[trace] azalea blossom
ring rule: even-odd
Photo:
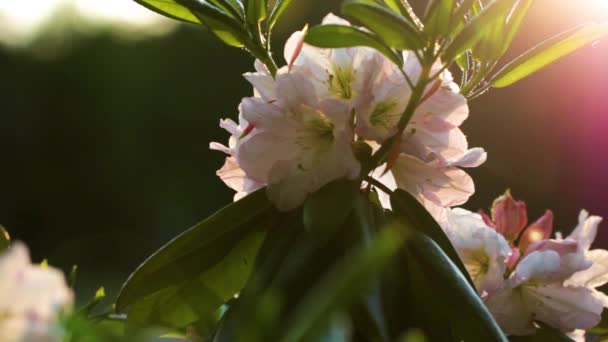
[[[585,341],[579,330],[586,330],[598,324],[604,307],[608,307],[608,297],[595,289],[608,281],[608,250],[590,250],[590,246],[595,238],[601,218],[589,215],[583,209],[577,226],[569,236],[562,238],[558,235],[555,239],[551,239],[553,228],[553,214],[549,211],[528,226],[525,202],[516,201],[508,191],[493,203],[491,218],[484,214],[479,215],[458,209],[451,210],[448,216],[448,227],[446,231],[464,262],[486,304],[503,330],[510,335],[521,335],[534,334],[536,327],[535,322],[542,322],[562,332],[571,334],[581,341]],[[490,270],[494,269],[503,270],[502,277],[495,277],[496,272],[485,271],[481,278],[484,282],[477,282],[476,277],[480,273],[471,268],[471,250],[484,251],[490,266],[481,269]],[[502,239],[483,239],[483,237],[501,235]],[[502,254],[487,252],[500,250]],[[483,220],[483,225],[478,221]]]
[[[502,286],[506,269],[506,262],[512,252],[503,236],[493,229],[487,226],[479,214],[473,213],[461,208],[455,208],[447,212],[447,220],[449,223],[446,233],[457,251],[473,281],[480,295],[484,297],[492,293]]]
[[[473,180],[462,168],[477,167],[486,161],[487,153],[481,148],[469,149],[467,139],[459,127],[468,116],[469,111],[466,98],[459,93],[459,89],[448,70],[443,70],[435,82],[427,87],[422,102],[416,110],[399,141],[399,153],[393,162],[390,171],[385,173],[386,165],[379,166],[372,174],[391,190],[399,188],[407,191],[417,198],[439,222],[445,222],[445,208],[464,204],[475,191]],[[409,99],[410,94],[406,81],[398,87],[402,93],[377,92],[383,95],[375,100],[376,108],[366,112],[357,112],[359,133],[374,132],[366,137],[380,143],[394,133],[401,113],[405,107],[403,98]],[[404,71],[415,81],[420,75],[420,65],[414,54],[407,51],[404,55]],[[393,75],[379,77],[376,89],[396,82],[398,71],[393,71]],[[382,120],[374,119],[386,107],[385,103],[395,103],[396,112],[386,111]],[[387,196],[380,196],[386,206],[390,206]],[[439,72],[442,67],[438,63],[431,72]]]
[[[66,284],[62,273],[51,267],[31,264],[27,249],[22,243],[14,243],[0,258],[0,329],[3,342],[34,342],[61,341],[62,334],[57,322],[60,314],[68,312],[73,304],[73,294]]]
[[[240,106],[241,118],[240,126],[225,120],[224,125],[232,134],[231,144],[227,147],[214,144],[211,148],[219,148],[231,155],[224,168],[220,171],[220,175],[229,175],[225,181],[239,192],[248,192],[262,185],[267,185],[267,192],[270,199],[280,210],[290,210],[301,204],[307,195],[320,189],[323,185],[342,177],[353,179],[359,176],[360,166],[352,151],[353,133],[349,121],[349,107],[338,100],[328,99],[320,99],[315,92],[313,84],[302,75],[297,73],[285,73],[277,76],[272,93],[277,96],[271,101],[258,97],[244,98]],[[236,168],[237,163],[242,172]]]
[[[381,54],[371,48],[363,47],[328,49],[311,46],[304,42],[305,30],[292,34],[285,47],[285,58],[288,64],[279,69],[275,78],[262,63],[256,60],[255,71],[244,75],[254,88],[254,96],[242,99],[238,123],[224,119],[220,125],[231,133],[228,146],[212,143],[211,148],[223,151],[229,155],[218,174],[227,185],[236,190],[235,200],[265,185],[270,199],[280,210],[290,210],[301,204],[307,196],[329,182],[342,177],[353,179],[360,176],[361,168],[352,151],[354,141],[369,143],[374,149],[398,132],[397,124],[411,96],[411,89],[403,74],[415,82],[421,75],[421,66],[413,52],[403,52],[404,65],[402,70]],[[449,72],[438,62],[432,70],[439,77],[428,86],[422,101],[410,121],[397,147],[399,151],[388,173],[384,164],[369,174],[391,189],[401,188],[411,193],[437,217],[444,214],[443,208],[463,204],[474,191],[473,181],[460,167],[476,167],[485,161],[486,155],[482,148],[469,149],[466,138],[459,127],[469,114],[466,98],[461,95]],[[351,25],[346,21],[331,14],[324,19],[323,24]],[[386,207],[390,206],[387,195],[380,197]]]

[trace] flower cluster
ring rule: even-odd
[[[534,333],[535,321],[542,322],[565,333],[572,333],[581,338],[581,329],[589,329],[598,324],[604,307],[608,307],[608,297],[595,289],[608,281],[608,251],[599,249],[589,250],[595,238],[601,218],[597,216],[589,216],[585,210],[581,211],[578,224],[569,236],[565,238],[558,234],[552,239],[553,215],[550,210],[529,226],[525,202],[515,200],[508,192],[494,201],[490,217],[484,213],[477,214],[458,208],[448,210],[446,232],[459,254],[484,301],[505,333],[512,335],[524,335]]]
[[[17,342],[24,341],[33,342],[60,341],[62,333],[57,322],[59,315],[72,309],[73,301],[73,294],[66,284],[62,273],[50,267],[31,264],[26,247],[19,243],[14,243],[7,252],[0,256],[0,329],[2,342]]]
[[[280,69],[274,78],[259,60],[255,64],[256,72],[244,74],[246,79],[254,86],[254,96],[242,99],[238,123],[228,119],[219,124],[232,134],[228,146],[212,143],[210,147],[228,153],[225,164],[218,172],[219,177],[230,187],[237,191],[236,199],[264,186],[271,201],[281,210],[290,210],[301,204],[307,196],[333,180],[344,177],[351,179],[361,178],[362,168],[353,151],[353,142],[360,141],[367,143],[374,149],[399,132],[398,123],[411,97],[412,90],[404,75],[414,83],[421,75],[421,66],[414,52],[405,52],[403,56],[404,64],[401,69],[384,56],[372,49],[364,47],[333,49],[324,49],[306,45],[303,40],[305,31],[292,34],[285,47],[285,59],[290,63]],[[430,74],[438,76],[426,89],[410,121],[396,141],[398,145],[388,173],[386,165],[379,165],[370,173],[391,189],[402,188],[418,198],[429,210],[463,204],[474,191],[473,180],[459,167],[475,167],[484,162],[486,155],[482,148],[469,149],[466,138],[459,127],[468,115],[467,100],[460,93],[449,72],[437,62]],[[330,14],[322,23],[348,25],[346,21]],[[381,199],[388,205],[387,198]]]

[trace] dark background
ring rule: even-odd
[[[62,51],[44,59],[32,52],[45,43],[44,34],[28,48],[15,49],[0,45],[0,222],[9,229],[13,237],[29,244],[35,261],[48,258],[50,263],[64,269],[78,263],[80,271],[78,288],[81,296],[89,296],[95,286],[104,285],[114,295],[123,279],[150,253],[174,236],[231,201],[232,194],[214,174],[225,156],[207,149],[210,141],[226,142],[227,136],[218,126],[219,117],[236,117],[238,101],[253,91],[240,75],[252,69],[253,60],[238,49],[226,47],[198,26],[181,25],[169,35],[141,40],[121,40],[105,29],[94,34],[66,33]],[[508,89],[495,89],[471,103],[471,116],[463,127],[471,146],[483,146],[489,153],[488,163],[471,171],[478,190],[466,206],[473,210],[490,206],[492,199],[509,187],[516,196],[528,202],[531,220],[548,208],[555,210],[557,230],[568,231],[575,225],[579,209],[586,208],[597,215],[608,216],[608,154],[608,39],[578,52]],[[586,6],[587,1],[546,0],[537,1],[508,58],[559,31],[589,20],[608,20],[608,6]],[[277,40],[277,59],[282,62],[280,48],[288,34],[308,23],[316,23],[330,10],[338,13],[339,1],[297,0],[282,21]],[[596,246],[608,248],[608,227],[601,230]]]

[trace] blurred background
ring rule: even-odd
[[[114,296],[123,280],[145,257],[172,237],[231,201],[232,194],[215,175],[225,156],[207,149],[210,141],[226,141],[227,134],[217,126],[219,118],[236,116],[239,100],[253,91],[240,75],[252,69],[253,59],[237,49],[226,47],[200,27],[172,22],[128,0],[0,0],[0,221],[15,238],[30,245],[35,262],[47,258],[51,264],[68,270],[72,264],[79,264],[78,293],[87,298],[101,284]],[[581,207],[608,218],[608,39],[603,40],[506,89],[496,89],[471,102],[471,116],[464,126],[471,146],[483,146],[490,156],[485,165],[470,171],[478,190],[465,207],[475,210],[489,207],[493,199],[509,187],[516,197],[527,200],[531,219],[536,219],[547,207],[556,213],[556,228],[566,232],[574,227]],[[537,0],[507,59],[555,33],[586,21],[608,21],[608,0]],[[282,21],[275,45],[278,57],[285,38],[308,23],[315,24],[329,11],[338,12],[340,0],[296,0]],[[608,249],[608,221],[595,244]],[[410,1],[419,9],[426,1]]]

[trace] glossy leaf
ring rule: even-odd
[[[488,30],[493,28],[495,24],[505,19],[516,0],[496,0],[488,6],[478,15],[471,20],[455,37],[446,50],[444,54],[443,60],[447,61],[451,61],[458,56],[467,50],[472,48],[476,43],[486,35]]]
[[[220,39],[225,43],[231,46],[238,47],[243,47],[249,41],[249,34],[244,28],[243,24],[233,17],[223,12],[216,7],[206,2],[195,0],[179,0],[179,2],[190,8],[193,14]]]
[[[164,288],[149,295],[129,306],[128,311],[128,319],[133,322],[159,325],[178,329],[182,329],[190,325],[194,325],[198,322],[206,322],[198,325],[198,330],[208,334],[219,318],[219,309],[242,289],[251,274],[257,252],[264,238],[265,232],[261,231],[253,231],[238,240],[233,246],[228,246],[216,240],[222,248],[227,249],[224,256],[211,267],[207,268],[203,271],[190,274],[185,273],[183,281]],[[202,264],[206,259],[198,259]],[[178,265],[174,266],[179,269]]]
[[[453,0],[433,0],[430,11],[425,21],[424,29],[426,33],[433,37],[437,35],[447,36],[450,32],[452,17],[452,13],[457,2]]]
[[[318,335],[333,314],[346,307],[361,295],[368,288],[370,283],[389,263],[400,249],[405,240],[405,235],[395,229],[385,229],[372,240],[370,245],[357,248],[344,257],[316,284],[310,289],[305,297],[295,309],[284,330],[287,334],[280,340],[286,342],[293,342],[307,340]]]
[[[272,224],[268,220],[274,212],[262,189],[240,200],[225,207],[207,219],[196,225],[166,244],[145,261],[130,277],[124,285],[117,300],[117,307],[119,311],[157,292],[172,289],[186,281],[192,281],[205,272],[213,270],[231,253],[239,254],[237,247],[247,238],[252,241],[259,239],[259,232]]]
[[[350,214],[352,210],[356,196],[359,191],[359,183],[343,178],[326,185],[319,190],[308,197],[304,203],[303,208],[303,217],[304,227],[309,231],[322,236],[330,234],[342,225]]]
[[[147,8],[160,14],[171,18],[190,23],[201,24],[201,21],[193,14],[189,8],[183,5],[177,0],[134,0],[134,1]]]
[[[607,35],[608,35],[608,23],[599,24],[593,23],[579,26],[548,39],[527,52],[518,57],[503,68],[495,75],[491,81],[492,86],[500,88],[510,85],[530,75],[552,63],[585,46]]]
[[[432,309],[429,313],[434,320],[436,308],[441,307],[442,314],[449,320],[440,328],[447,331],[454,341],[508,341],[479,296],[456,266],[435,241],[423,234],[413,233],[407,243],[409,258],[408,262],[414,266],[418,271],[413,273],[411,281],[417,283],[415,288],[422,290],[411,295],[425,295],[430,300],[426,304]]]
[[[293,0],[276,0],[274,7],[270,14],[267,25],[270,31],[271,28],[272,29],[278,20],[287,8],[291,2]]]
[[[229,14],[240,21],[244,21],[245,14],[242,2],[239,0],[206,0],[209,2],[224,12],[224,13]]]
[[[407,0],[384,0],[384,3],[390,8],[396,12],[402,15],[411,23],[421,31],[423,27],[422,23]]]
[[[461,272],[472,288],[476,288],[461,260],[453,246],[443,230],[423,206],[413,197],[408,193],[398,188],[391,196],[390,200],[395,213],[405,219],[410,226],[433,239],[440,247]]]
[[[342,8],[342,12],[349,17],[357,20],[370,30],[375,33],[390,47],[402,50],[415,50],[423,47],[423,42],[417,29],[404,18],[387,7],[361,0],[350,0],[345,2]]]
[[[360,46],[365,46],[373,48],[387,57],[397,65],[402,66],[403,63],[400,58],[393,50],[388,47],[376,36],[367,32],[352,26],[336,25],[322,25],[310,28],[304,40],[309,44],[320,47],[327,48],[342,48]]]
[[[245,0],[246,14],[246,18],[248,23],[252,24],[256,24],[262,21],[266,18],[267,2],[266,0]]]

